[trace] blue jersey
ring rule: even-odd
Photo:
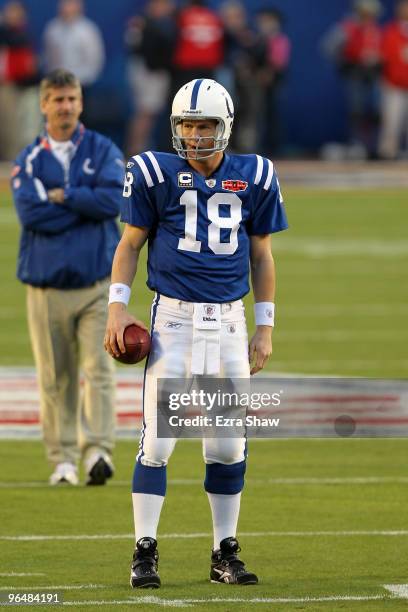
[[[183,159],[174,154],[149,152],[132,157],[128,163],[122,203],[121,220],[131,225],[149,229],[148,250],[148,287],[160,293],[183,301],[224,303],[239,299],[249,292],[249,236],[274,233],[288,227],[278,180],[271,161],[256,155],[225,155],[220,166],[210,177],[205,177],[197,172]]]

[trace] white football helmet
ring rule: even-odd
[[[172,113],[170,118],[172,133],[172,143],[179,156],[185,159],[205,159],[226,148],[231,134],[234,116],[234,108],[232,100],[226,89],[216,81],[209,79],[195,79],[182,86],[175,96],[172,105]],[[215,119],[217,123],[212,147],[204,148],[199,148],[199,144],[210,138],[196,137],[196,147],[187,149],[181,132],[182,120],[190,120],[209,119]]]

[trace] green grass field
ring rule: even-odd
[[[408,327],[405,323],[408,298],[408,246],[406,238],[408,215],[406,192],[389,190],[331,191],[290,188],[285,191],[290,229],[272,238],[277,267],[277,324],[274,334],[274,355],[268,366],[272,371],[332,375],[405,378],[408,369]],[[25,316],[25,289],[14,279],[18,244],[18,227],[8,192],[4,190],[1,197],[0,222],[0,268],[2,292],[0,307],[1,334],[0,341],[0,365],[31,365],[32,361]],[[141,319],[148,321],[151,293],[145,286],[145,262],[143,258],[133,289],[132,309]],[[247,307],[249,325],[253,328],[252,307]],[[246,305],[252,305],[249,297]]]
[[[128,585],[129,564],[133,546],[130,483],[137,443],[119,441],[115,457],[117,473],[112,483],[102,488],[48,488],[49,472],[41,442],[1,441],[0,514],[0,594],[8,588],[59,586],[74,609],[157,610],[170,607],[233,612],[244,610],[371,611],[407,609],[407,600],[393,597],[382,585],[408,583],[407,448],[406,440],[303,440],[251,441],[248,472],[239,529],[244,561],[259,574],[261,581],[257,587],[238,588],[208,583],[211,530],[210,513],[202,485],[204,469],[198,442],[180,442],[169,465],[169,488],[160,525],[160,572],[163,584],[161,591],[133,592]],[[408,327],[406,323],[408,296],[407,195],[403,190],[330,191],[294,188],[284,190],[291,229],[272,239],[278,274],[277,325],[274,334],[274,355],[267,368],[273,372],[396,378],[406,378],[408,367]],[[25,317],[24,288],[14,279],[19,227],[6,188],[0,193],[0,279],[2,288],[0,304],[0,366],[33,365]],[[147,322],[151,297],[144,283],[144,266],[142,262],[133,291],[132,311]],[[250,328],[253,324],[251,307],[247,309]],[[41,574],[16,577],[13,573]],[[49,539],[23,539],[35,535]]]
[[[159,531],[160,570],[163,586],[159,591],[132,591],[128,585],[129,565],[133,547],[131,501],[129,492],[135,443],[119,442],[116,455],[117,473],[115,480],[104,488],[49,488],[46,483],[48,472],[40,442],[1,442],[1,465],[9,465],[1,477],[0,585],[21,587],[61,586],[66,601],[76,601],[75,610],[90,609],[80,601],[126,602],[134,597],[135,603],[107,604],[102,609],[114,610],[149,609],[162,609],[163,605],[148,604],[146,597],[159,597],[173,607],[181,607],[185,599],[204,600],[193,605],[192,610],[246,611],[251,610],[354,610],[365,611],[406,609],[407,601],[392,598],[382,585],[408,583],[408,535],[379,535],[372,532],[407,529],[406,442],[399,440],[294,440],[273,442],[251,442],[248,473],[239,527],[243,558],[261,577],[257,587],[238,587],[211,584],[208,580],[210,551],[212,543],[209,506],[202,486],[204,472],[199,442],[180,442],[169,465],[169,486]],[[328,601],[273,602],[276,598],[299,599],[329,597]],[[3,540],[4,536],[17,538],[30,535],[47,536],[46,540]],[[5,577],[6,572],[41,573],[39,576]],[[360,601],[333,601],[334,596],[363,597]],[[228,602],[232,597],[251,601]],[[51,536],[64,536],[62,541]],[[96,536],[91,540],[80,536]],[[273,600],[261,603],[260,598]],[[363,531],[363,535],[349,533]]]

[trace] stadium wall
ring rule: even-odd
[[[320,45],[323,34],[346,13],[352,3],[345,0],[275,0],[245,0],[249,13],[253,15],[260,6],[272,6],[280,9],[285,17],[285,29],[292,42],[292,59],[288,76],[281,94],[281,110],[285,128],[284,135],[288,153],[302,154],[315,150],[327,141],[344,141],[347,137],[347,125],[343,92],[340,80],[332,64],[323,56]],[[99,86],[101,103],[95,106],[95,113],[101,113],[100,122],[107,125],[105,131],[114,137],[119,133],[130,110],[130,98],[125,79],[125,55],[123,45],[123,34],[125,22],[130,15],[143,10],[144,3],[140,0],[86,0],[87,15],[99,24],[104,36],[109,59]],[[41,36],[45,23],[55,15],[57,0],[25,0],[30,18],[30,25],[35,43],[40,50]],[[384,8],[382,20],[387,21],[392,15],[394,0],[382,0]],[[210,5],[216,7],[221,3],[213,0]],[[0,0],[0,9],[7,1]]]

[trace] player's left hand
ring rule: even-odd
[[[250,373],[251,375],[255,374],[261,370],[272,353],[272,327],[263,325],[257,326],[256,331],[249,344],[249,360],[251,367]]]
[[[48,191],[47,193],[49,201],[56,204],[63,204],[65,197],[64,189],[62,188],[56,188]]]

